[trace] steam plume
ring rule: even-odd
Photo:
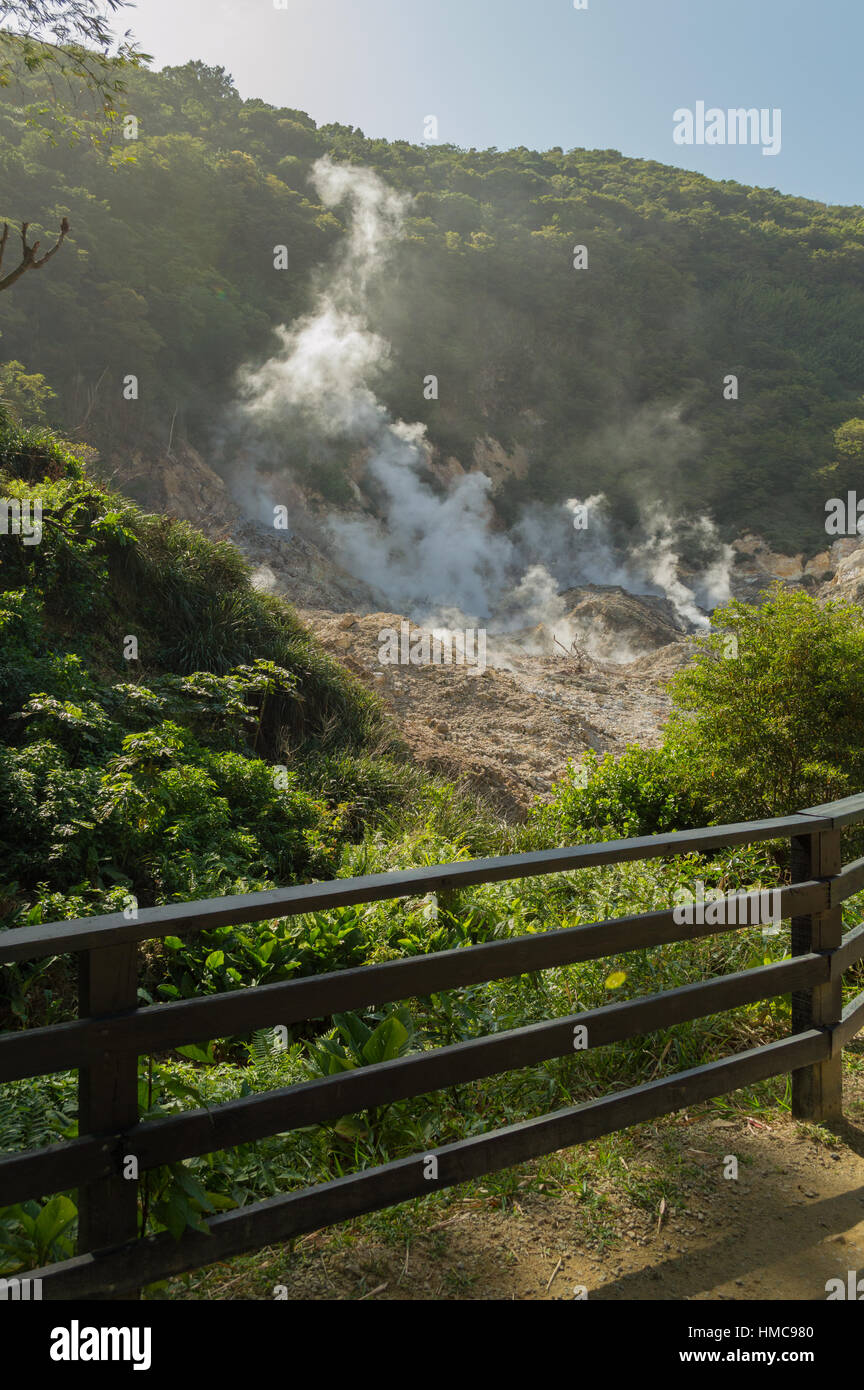
[[[394,420],[373,389],[389,363],[390,345],[370,327],[369,293],[399,235],[411,201],[366,169],[336,165],[325,157],[313,166],[313,183],[324,206],[350,205],[350,221],[340,256],[320,282],[312,311],[292,326],[279,328],[279,350],[263,365],[244,374],[241,384],[242,408],[248,423],[273,433],[296,419],[321,439],[344,444],[346,452],[363,450],[376,501],[376,516],[331,514],[325,524],[341,567],[380,593],[382,606],[410,615],[416,622],[441,622],[445,613],[463,625],[490,622],[513,629],[544,623],[570,642],[561,589],[586,583],[619,585],[635,593],[665,595],[686,625],[705,626],[704,609],[728,596],[729,550],[717,543],[707,517],[684,522],[672,520],[657,503],[644,504],[639,541],[622,557],[602,494],[587,499],[588,526],[574,531],[578,499],[526,510],[509,535],[493,528],[490,479],[476,470],[461,476],[443,492],[433,485],[429,468],[431,452],[424,425]],[[715,553],[709,568],[690,585],[680,576],[679,553],[688,535]],[[638,420],[620,446],[626,450],[638,447]],[[267,489],[259,474],[255,484],[267,505]]]

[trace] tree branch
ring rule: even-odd
[[[41,244],[38,240],[29,246],[27,240],[27,232],[30,224],[27,222],[21,223],[22,258],[18,266],[4,277],[0,277],[0,291],[7,289],[29,269],[38,269],[45,265],[61,246],[69,230],[69,223],[64,215],[60,225],[60,230],[56,243],[42,256],[38,258],[37,253]],[[0,237],[0,264],[1,266],[8,236],[8,224],[4,223],[2,237]]]

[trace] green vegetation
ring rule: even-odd
[[[820,603],[807,594],[775,587],[760,608],[734,600],[714,612],[712,631],[697,641],[694,661],[670,682],[674,708],[660,749],[629,748],[622,758],[587,756],[589,775],[569,769],[550,806],[537,809],[539,825],[560,842],[588,832],[596,839],[669,832],[676,829],[785,815],[864,789],[864,618],[858,606],[842,602]]]
[[[157,903],[263,888],[317,876],[352,875],[491,853],[780,811],[860,785],[862,621],[856,610],[819,606],[807,596],[775,594],[761,610],[732,603],[676,685],[676,711],[663,749],[593,762],[584,788],[572,771],[526,827],[507,829],[448,785],[426,780],[404,760],[376,700],[319,650],[284,603],[253,591],[239,555],[178,523],[147,514],[91,481],[79,457],[48,431],[19,426],[6,413],[0,420],[0,496],[42,504],[42,542],[7,534],[0,544],[0,916],[3,928]],[[354,907],[145,943],[139,961],[142,1005],[668,907],[676,890],[702,882],[725,892],[776,885],[785,873],[776,845],[766,845],[468,888],[444,907],[433,896]],[[780,999],[623,1043],[157,1170],[142,1181],[141,1229],[180,1232],[210,1213],[682,1069],[788,1029],[788,1000]],[[392,1008],[295,1027],[284,1046],[272,1033],[214,1040],[141,1062],[140,1109],[144,1120],[632,997],[781,958],[789,950],[786,932],[767,940],[754,928],[417,999]],[[65,1073],[0,1087],[0,1149],[37,1147],[76,1134],[75,1074]],[[0,1274],[70,1253],[74,1233],[74,1194],[0,1210]],[[2,971],[5,1026],[37,1025],[74,1016],[75,988],[69,960],[56,958]],[[844,908],[850,923],[860,920],[855,899]]]
[[[172,434],[205,448],[241,365],[272,353],[275,329],[309,308],[315,268],[327,263],[343,231],[340,215],[318,205],[308,178],[313,161],[325,154],[369,167],[415,198],[391,273],[378,288],[373,324],[394,346],[379,394],[396,416],[425,422],[435,445],[469,464],[475,439],[488,434],[528,452],[528,473],[509,482],[499,502],[506,519],[526,500],[553,500],[605,490],[621,520],[632,520],[639,497],[675,497],[683,513],[711,512],[727,535],[750,526],[784,549],[823,549],[825,491],[855,486],[855,458],[833,449],[832,431],[860,414],[864,372],[864,233],[860,207],[832,207],[601,150],[470,150],[369,139],[351,126],[317,125],[302,111],[240,98],[224,69],[193,63],[156,73],[137,66],[125,71],[125,107],[138,121],[138,139],[117,143],[137,159],[114,166],[85,140],[68,150],[28,124],[27,109],[48,104],[48,76],[35,71],[0,104],[0,219],[28,217],[51,233],[67,215],[73,230],[45,273],[24,277],[2,304],[3,355],[46,377],[59,395],[53,417],[68,432],[81,427],[106,456],[133,448],[164,450]],[[295,477],[338,498],[345,488],[344,462],[298,436],[282,446]],[[132,406],[121,397],[126,372],[138,375],[142,398]],[[442,383],[441,401],[425,401],[421,383],[431,369]],[[723,379],[730,372],[740,377],[740,401],[723,400]],[[273,271],[274,247],[288,247],[289,271]],[[588,247],[588,270],[572,269],[575,245]]]
[[[864,459],[864,228],[860,208],[831,207],[604,151],[471,150],[385,141],[238,95],[226,71],[196,62],[154,73],[128,41],[113,51],[103,9],[88,0],[11,0],[25,32],[0,35],[0,253],[13,254],[2,224],[26,220],[20,266],[4,263],[0,301],[0,504],[36,519],[40,535],[0,534],[0,929],[499,853],[782,814],[864,788],[864,620],[859,609],[776,589],[761,608],[730,602],[673,685],[673,712],[662,745],[572,766],[524,827],[503,826],[480,801],[410,765],[378,699],[322,652],[284,601],[257,593],[235,548],[142,508],[96,480],[92,450],[63,441],[85,434],[111,467],[135,449],[145,458],[184,438],[205,449],[224,427],[239,368],[272,352],[276,327],[302,316],[344,232],[344,214],[317,204],[309,173],[322,154],[368,167],[413,198],[389,277],[372,290],[374,326],[394,347],[379,393],[393,415],[424,422],[437,449],[469,462],[477,438],[491,435],[529,460],[496,498],[505,524],[525,503],[605,491],[617,521],[632,522],[641,500],[672,496],[683,513],[711,512],[727,536],[752,526],[781,549],[824,548],[824,500],[855,485]],[[678,890],[773,888],[788,875],[781,842],[470,888],[455,895],[376,903],[143,942],[138,956],[141,1007],[670,907]],[[782,998],[145,1173],[140,1186],[140,1232],[202,1230],[207,1215],[675,1072],[789,1031],[789,999]],[[772,938],[750,928],[303,1023],[287,1032],[217,1038],[139,1060],[139,1111],[143,1122],[764,964],[789,953],[788,928]],[[0,1086],[0,1153],[43,1146],[77,1135],[77,1075],[71,1071]],[[77,1213],[74,1190],[0,1210],[0,1277],[74,1253]],[[33,1027],[76,1016],[73,961],[57,957],[0,970],[0,1027]],[[550,1156],[529,1179],[510,1169],[478,1189],[503,1204],[528,1182],[548,1182],[584,1197],[597,1240],[609,1225],[586,1154]],[[351,497],[343,456],[297,430],[278,440],[272,462],[333,501]],[[646,1212],[667,1201],[667,1176],[646,1180],[622,1161],[620,1179]],[[439,1199],[374,1219],[400,1232]],[[747,1092],[746,1104],[786,1103],[781,1079]],[[427,402],[421,389],[427,371],[460,388]],[[613,1167],[625,1141],[615,1135],[599,1147],[599,1166]],[[741,401],[722,400],[726,374],[740,377]],[[141,401],[123,401],[125,372],[141,382]],[[843,905],[848,926],[861,921],[864,895]],[[289,273],[274,272],[274,248],[288,246]],[[587,247],[588,271],[573,270],[574,247]]]
[[[125,72],[146,59],[128,35],[116,41],[110,27],[113,17],[129,5],[127,0],[3,0],[0,36],[0,89],[5,89],[10,99],[27,102],[24,110],[30,126],[50,136],[59,129],[72,141],[87,139],[97,148],[110,138],[118,113],[115,108],[125,89]],[[40,76],[39,91],[32,91],[27,84],[36,75]],[[62,94],[67,99],[61,106],[58,99]]]
[[[0,918],[5,927],[122,909],[132,897],[139,906],[274,886],[337,872],[342,849],[383,816],[410,804],[419,818],[450,825],[464,818],[460,797],[426,783],[403,762],[378,700],[320,651],[285,604],[251,588],[244,562],[230,544],[209,542],[186,525],[148,514],[90,481],[77,457],[46,431],[16,426],[8,415],[0,419],[0,492],[8,505],[41,510],[42,541],[9,534],[0,549]],[[164,945],[168,960],[154,966],[152,990],[163,998],[191,992],[207,978],[214,989],[353,961],[350,933],[333,934],[323,922],[299,940],[291,925],[277,941],[237,933],[227,954],[209,940]],[[40,974],[38,1012],[63,1007],[64,991]],[[18,975],[11,1008],[21,1017],[33,1017],[27,976]]]

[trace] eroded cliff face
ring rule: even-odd
[[[832,552],[836,552],[836,566],[831,580],[820,589],[820,597],[844,600],[864,606],[864,543],[859,543],[855,538],[845,538],[833,543]]]
[[[160,452],[152,447],[114,454],[102,462],[102,468],[119,488],[148,511],[163,512],[189,522],[212,538],[232,532],[237,520],[237,505],[220,476],[201,455],[189,445],[182,444],[172,451]]]
[[[836,541],[828,548],[809,558],[802,554],[786,555],[773,551],[763,539],[751,533],[747,533],[732,543],[736,558],[731,577],[733,595],[752,602],[773,583],[778,581],[789,587],[814,590],[832,578],[840,560],[850,547],[850,542],[844,540]],[[858,543],[851,541],[851,549]]]
[[[316,503],[292,484],[280,490],[289,514],[289,530],[267,526],[247,515],[242,498],[236,497],[213,467],[190,445],[180,445],[170,453],[136,451],[112,457],[104,467],[117,486],[149,511],[162,512],[188,522],[212,538],[229,538],[248,559],[253,569],[253,582],[266,591],[284,594],[294,605],[342,609],[355,605],[375,607],[372,591],[344,571],[326,549],[324,537],[309,508]]]
[[[212,536],[231,536],[255,567],[262,566],[261,584],[285,593],[303,607],[335,609],[352,606],[370,612],[377,604],[372,590],[342,569],[320,521],[331,507],[322,496],[280,479],[279,493],[288,510],[288,530],[278,530],[252,518],[252,506],[235,496],[212,465],[189,444],[180,443],[171,451],[160,451],[153,446],[113,455],[102,465],[119,486],[147,509],[177,516]],[[857,573],[858,563],[853,557],[864,549],[858,538],[837,539],[816,556],[788,555],[773,551],[761,537],[748,532],[733,542],[734,562],[729,576],[732,594],[752,602],[774,582],[819,592],[826,583],[850,593],[850,575]],[[626,593],[619,586],[583,585],[565,592],[587,633],[592,626],[611,641],[621,633],[634,636],[638,654],[680,636],[681,625],[664,599]],[[508,452],[498,440],[487,436],[473,442],[473,468],[492,479],[492,498],[507,479],[526,476],[530,462],[523,448]],[[363,489],[363,452],[351,456],[348,472],[354,500],[344,515],[370,514],[374,505]],[[444,486],[466,472],[457,458],[433,456],[429,471]]]

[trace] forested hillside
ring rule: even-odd
[[[57,424],[105,450],[164,447],[183,435],[205,450],[233,393],[236,370],[273,350],[273,329],[309,308],[314,268],[328,260],[343,230],[338,215],[316,204],[309,168],[322,153],[369,166],[415,197],[403,239],[376,293],[374,328],[393,344],[379,396],[397,417],[427,422],[432,443],[470,467],[474,442],[487,435],[528,452],[528,474],[509,480],[497,502],[505,517],[528,497],[556,501],[602,487],[622,517],[646,491],[714,515],[727,535],[750,526],[786,550],[824,546],[824,502],[833,489],[817,472],[833,463],[833,429],[859,413],[864,381],[864,215],[860,207],[833,207],[600,151],[470,150],[367,139],[359,129],[314,123],[305,113],[240,99],[225,71],[191,63],[179,69],[129,71],[125,106],[138,120],[138,136],[110,161],[83,142],[46,142],[7,90],[0,108],[0,217],[55,228],[65,214],[73,230],[49,268],[23,278],[0,305],[0,356],[44,375],[59,395],[50,410]],[[140,399],[131,409],[121,390],[127,372],[140,378]],[[301,482],[313,466],[299,447],[290,465]],[[440,379],[440,399],[424,400],[423,379],[432,372]],[[740,377],[740,400],[722,398],[726,374]],[[288,270],[274,270],[274,246],[288,247]],[[587,246],[588,269],[573,269],[573,248]],[[47,91],[38,74],[28,80],[34,101]],[[323,482],[335,499],[343,485],[336,474]]]

